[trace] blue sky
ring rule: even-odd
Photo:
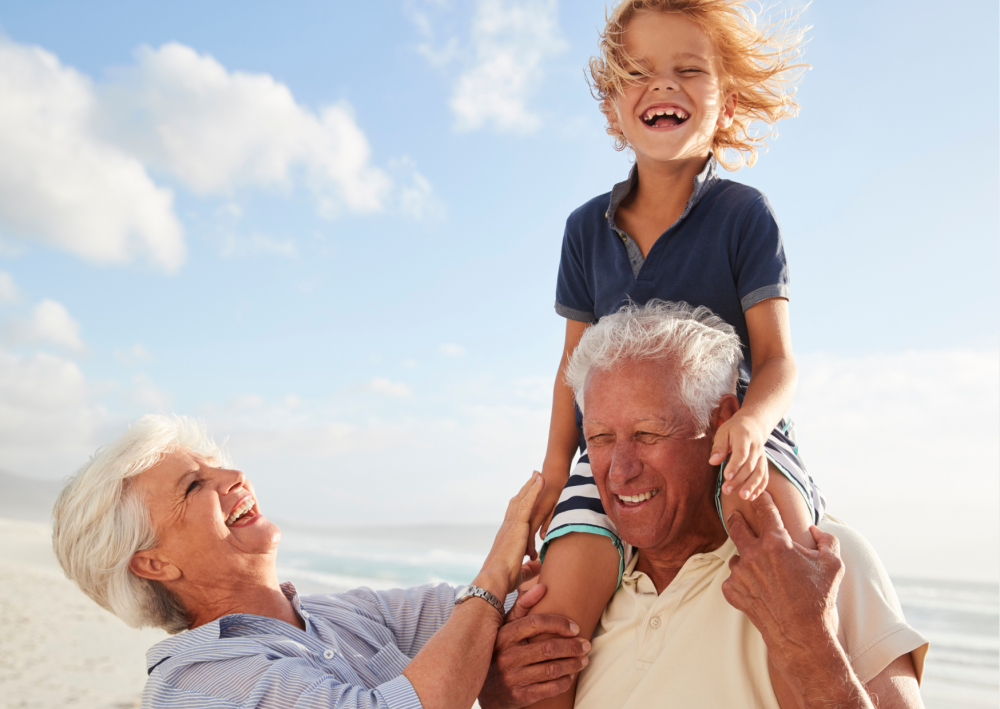
[[[0,468],[35,477],[64,477],[142,412],[164,410],[200,416],[231,448],[279,517],[335,523],[498,520],[505,499],[541,460],[563,323],[551,310],[563,223],[570,210],[625,177],[629,157],[613,151],[582,75],[604,17],[604,3],[531,0],[396,0],[370,3],[246,3],[0,2],[0,386]],[[897,2],[814,3],[801,16],[811,29],[799,117],[787,122],[758,165],[732,176],[767,193],[781,221],[791,264],[793,336],[802,374],[794,411],[808,460],[839,514],[887,548],[890,570],[997,577],[997,564],[972,572],[953,547],[971,536],[996,546],[1000,421],[998,371],[998,8],[983,0],[949,16],[938,3]]]

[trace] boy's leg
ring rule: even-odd
[[[542,600],[530,610],[528,614],[551,613],[567,616],[580,626],[580,637],[591,638],[605,608],[617,588],[621,556],[613,541],[607,536],[582,532],[574,532],[553,540],[547,546],[539,582],[546,586],[546,593]],[[572,709],[575,700],[576,680],[570,689],[562,694],[532,705],[536,709]],[[542,635],[535,638],[536,642],[556,636]]]

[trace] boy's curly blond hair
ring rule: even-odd
[[[630,72],[649,74],[624,52],[624,36],[627,24],[636,14],[647,10],[680,14],[698,24],[717,49],[724,96],[735,90],[737,98],[734,120],[728,128],[717,130],[713,140],[712,150],[720,164],[728,170],[736,170],[745,165],[752,166],[757,158],[757,150],[774,131],[761,132],[751,127],[756,121],[771,127],[779,120],[797,115],[799,107],[794,98],[794,85],[808,65],[799,62],[805,29],[796,30],[788,28],[795,16],[758,28],[758,16],[740,0],[621,0],[612,10],[600,39],[600,56],[589,61],[591,91],[601,103],[601,110],[609,119],[607,132],[614,137],[615,149],[622,150],[628,146],[626,138],[614,125],[615,101],[627,85],[635,81]]]

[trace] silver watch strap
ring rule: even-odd
[[[460,597],[456,599],[456,605],[461,603],[472,597],[478,597],[483,599],[490,603],[503,617],[504,613],[504,607],[503,602],[490,592],[482,588],[473,585],[469,585],[466,592]]]

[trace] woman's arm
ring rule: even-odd
[[[468,709],[475,700],[486,678],[497,634],[503,620],[500,612],[482,598],[471,598],[455,608],[449,619],[407,666],[403,672],[412,685],[424,709]],[[502,601],[522,580],[522,567],[528,536],[528,522],[535,503],[544,486],[541,476],[536,472],[510,502],[502,525],[482,569],[472,584],[489,591]],[[537,564],[532,564],[532,570],[537,570]]]
[[[553,389],[553,400],[547,449],[542,468],[542,475],[545,480],[545,489],[531,518],[529,530],[529,550],[534,552],[534,534],[547,523],[569,476],[570,467],[578,446],[579,432],[576,425],[573,392],[564,379],[565,371],[569,358],[575,350],[589,324],[567,318],[564,347]]]

